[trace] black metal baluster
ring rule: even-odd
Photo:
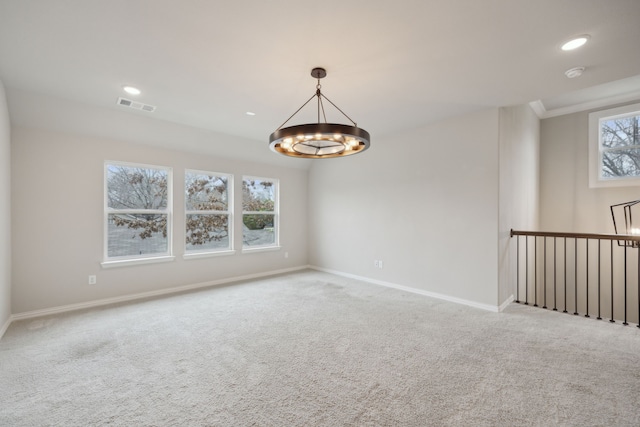
[[[615,322],[614,317],[614,273],[613,275],[614,269],[613,244],[613,240],[610,240],[610,273],[611,291],[610,295],[611,303],[611,315],[610,322]]]
[[[557,296],[557,265],[556,244],[556,237],[554,237],[554,289],[554,306],[553,311],[557,311],[557,306],[556,302]]]
[[[566,236],[564,239],[564,308],[563,312],[568,314],[567,307],[567,255],[566,250],[567,252],[566,241]]]
[[[528,259],[528,236],[526,236],[525,239],[525,256],[526,260],[525,267],[525,303],[523,304],[528,305],[528,277],[529,279],[528,272],[528,264],[529,266]]]
[[[584,233],[536,232],[517,231],[511,230],[511,237],[517,236],[516,247],[516,302],[529,305],[529,283],[532,278],[534,282],[532,288],[533,294],[532,305],[539,308],[537,297],[540,296],[542,308],[551,309],[551,301],[547,301],[551,285],[549,281],[548,238],[553,236],[553,311],[559,311],[558,301],[558,257],[557,238],[563,238],[563,276],[564,296],[564,313],[568,312],[569,305],[568,298],[568,267],[568,239],[574,239],[573,249],[574,253],[574,291],[574,315],[579,315],[579,291],[582,286],[578,283],[579,273],[578,261],[580,257],[578,239],[585,239],[584,291],[585,317],[590,318],[597,312],[596,319],[601,320],[605,316],[603,304],[603,294],[605,285],[603,277],[603,257],[602,240],[609,240],[610,284],[610,322],[615,323],[615,316],[619,315],[622,325],[628,325],[637,319],[637,327],[640,328],[640,247],[638,252],[636,261],[637,311],[633,311],[632,293],[629,289],[634,279],[630,279],[629,270],[634,261],[629,261],[628,248],[636,249],[634,237],[622,236],[613,237],[606,234]],[[614,252],[614,246],[623,246],[623,263],[624,277],[619,280],[624,288],[621,297],[623,305],[622,313],[615,314],[616,281],[617,256]],[[520,236],[525,236],[525,281],[524,300],[520,300],[520,288],[522,268],[521,261]],[[543,260],[541,268],[544,275],[540,283],[543,288],[542,292],[538,295],[538,241],[541,236],[544,247],[542,253]],[[533,262],[534,274],[530,278],[529,236],[533,236]],[[597,286],[591,273],[591,256],[597,256]],[[592,239],[597,239],[597,255],[591,245]],[[597,292],[597,301],[593,301],[590,292]],[[592,309],[591,304],[597,304],[597,309]]]
[[[538,307],[537,300],[537,240],[538,240],[537,236],[534,236],[534,307]]]
[[[598,239],[598,313],[597,320],[602,320],[601,315],[601,239]]]
[[[543,240],[544,244],[544,261],[543,265],[544,277],[543,283],[544,287],[544,299],[543,308],[546,309],[547,307],[546,303],[547,285],[547,253],[546,255],[547,247],[547,237],[545,236]]]
[[[574,311],[573,315],[578,315],[577,308],[577,277],[578,279],[577,272],[577,261],[578,255],[577,246],[578,238],[575,238],[574,241]]]
[[[589,318],[589,264],[589,239],[585,239],[586,255],[586,308],[586,312],[585,317]]]
[[[519,251],[520,253],[519,246],[520,236],[516,236],[516,243],[517,259],[516,264],[517,270],[516,287],[517,285],[516,292],[516,303],[520,303],[519,296],[519,287],[520,269],[519,264],[520,266],[520,258]]]
[[[624,318],[623,325],[628,325],[627,320],[627,249],[628,247],[626,242],[625,241],[624,252]]]

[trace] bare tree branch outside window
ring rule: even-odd
[[[640,115],[634,116],[603,120],[600,127],[601,136],[602,164],[602,178],[627,177],[640,177]]]

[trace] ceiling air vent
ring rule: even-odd
[[[149,112],[154,112],[156,108],[156,107],[151,105],[145,104],[135,101],[119,97],[116,104],[131,108],[139,110],[141,110]]]

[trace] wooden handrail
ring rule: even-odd
[[[515,230],[511,229],[510,233],[510,237],[517,236],[530,236],[553,237],[579,238],[590,239],[614,240],[629,241],[640,241],[640,235],[626,235],[610,234],[588,233],[555,232],[525,231]]]

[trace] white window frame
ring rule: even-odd
[[[640,186],[640,177],[612,177],[606,178],[602,177],[602,165],[603,153],[601,141],[601,123],[604,121],[619,118],[640,115],[640,103],[594,112],[589,114],[589,188],[615,187],[632,186]]]
[[[171,167],[108,160],[104,162],[104,186],[103,190],[104,198],[103,239],[104,244],[103,249],[103,261],[101,264],[103,268],[107,268],[132,265],[137,264],[145,264],[172,261],[176,258],[172,255],[173,239],[173,231],[172,227],[173,219],[173,196],[172,194],[173,172]],[[109,257],[108,252],[108,221],[109,215],[115,212],[126,213],[138,213],[143,212],[153,214],[167,215],[167,251],[163,253]],[[166,210],[156,209],[113,209],[108,207],[108,166],[119,166],[135,168],[153,169],[166,171],[167,175],[167,205]]]
[[[234,200],[233,196],[234,192],[234,180],[232,174],[208,171],[189,169],[185,169],[185,175],[183,185],[186,193],[187,174],[205,175],[219,177],[225,177],[227,180],[227,211],[209,210],[187,210],[187,199],[185,193],[185,202],[184,207],[185,211],[184,224],[186,234],[186,223],[188,215],[192,214],[205,215],[213,214],[214,215],[228,215],[228,236],[229,244],[228,248],[195,250],[187,250],[186,237],[185,233],[184,252],[183,259],[193,259],[216,256],[232,255],[235,254],[234,245],[234,217],[233,212]]]
[[[244,227],[242,233],[243,240],[242,253],[280,250],[279,237],[280,233],[279,218],[279,201],[280,187],[279,180],[274,178],[252,176],[242,175],[242,183],[246,180],[256,180],[272,182],[274,186],[274,211],[244,211],[244,202],[241,217],[241,221],[244,226],[244,215],[266,214],[270,214],[274,215],[274,243],[266,245],[246,246],[244,244]],[[244,192],[241,196],[244,197]]]

